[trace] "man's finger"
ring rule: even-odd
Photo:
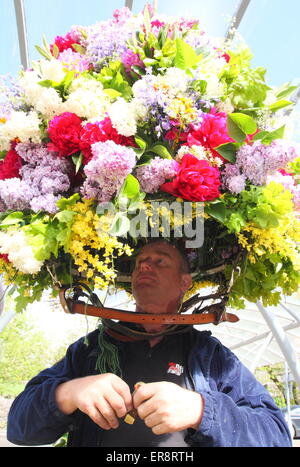
[[[94,422],[95,423],[103,429],[106,430],[110,430],[111,428],[110,424],[109,424],[101,414],[97,408],[98,407],[91,406],[88,411],[87,414]]]
[[[116,392],[111,393],[106,399],[109,404],[114,411],[118,418],[121,418],[125,416],[128,411],[127,409],[127,405],[132,407],[132,402],[130,399],[130,405],[129,402],[126,406],[126,402],[124,400],[123,396]]]
[[[118,419],[115,412],[111,406],[109,401],[108,401],[104,398],[102,397],[96,405],[97,408],[100,413],[104,418],[111,428],[118,428],[119,424]]]
[[[146,383],[148,384],[143,384],[136,389],[133,395],[133,404],[135,408],[137,408],[144,402],[149,399],[154,395],[156,391],[156,387],[157,383]]]
[[[119,380],[112,380],[112,386],[116,392],[120,395],[124,402],[126,407],[126,412],[132,410],[133,406],[132,397],[129,386],[124,381],[119,378],[117,379]],[[124,416],[126,414],[124,414],[120,416]]]

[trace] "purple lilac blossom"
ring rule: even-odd
[[[253,145],[244,144],[237,153],[236,164],[226,164],[222,177],[223,188],[227,189],[234,193],[239,193],[243,188],[247,178],[253,185],[260,186],[266,184],[269,177],[275,174],[277,170],[286,167],[286,165],[297,157],[296,149],[283,140],[275,140],[268,146],[256,141]]]
[[[149,193],[154,193],[158,191],[160,187],[166,180],[174,178],[177,174],[178,164],[175,160],[163,159],[159,157],[155,157],[148,165],[137,168],[136,173],[137,178],[140,183],[142,191]]]
[[[246,181],[246,177],[242,174],[234,176],[228,180],[228,190],[232,193],[237,194],[244,190],[245,189]]]
[[[97,65],[104,59],[108,59],[109,57],[120,58],[127,49],[126,42],[131,37],[131,32],[127,26],[127,21],[132,15],[131,11],[127,8],[123,8],[114,13],[114,20],[98,22],[89,29],[86,44],[87,49],[86,54],[88,59],[97,69]]]
[[[21,88],[13,77],[9,75],[2,75],[0,78],[0,118],[9,119],[12,110],[20,110],[23,106],[22,95]]]
[[[142,104],[147,107],[155,107],[159,106],[163,108],[167,107],[168,103],[166,103],[166,96],[162,88],[154,89],[155,84],[157,79],[153,74],[147,73],[147,75],[133,85],[133,89],[134,97],[142,101]]]
[[[16,146],[16,150],[25,163],[20,170],[20,175],[24,186],[30,187],[31,196],[29,200],[29,208],[35,212],[42,210],[52,213],[57,212],[56,201],[60,198],[63,193],[67,192],[70,187],[70,183],[69,174],[71,170],[71,164],[68,160],[58,158],[55,153],[50,153],[46,147],[40,144],[30,144],[20,143]]]
[[[211,42],[209,36],[203,31],[199,32],[199,30],[196,30],[190,29],[184,39],[186,43],[187,43],[196,50],[204,49],[208,52],[211,45]]]
[[[242,170],[243,174],[255,185],[262,185],[266,183],[266,179],[268,175],[273,173],[277,170],[286,166],[288,162],[294,160],[297,156],[295,148],[288,145],[286,142],[276,140],[267,146],[259,142],[256,142],[252,145],[245,145],[241,147],[237,154],[236,164],[235,165]]]
[[[133,149],[123,146],[117,144],[109,140],[105,142],[99,142],[92,145],[93,159],[84,167],[84,171],[87,178],[83,185],[81,192],[86,199],[96,198],[99,202],[112,200],[112,198],[121,187],[125,179],[132,171],[136,162],[136,155]]]
[[[55,195],[51,193],[47,193],[40,196],[37,196],[32,199],[30,203],[30,207],[34,212],[43,211],[53,214],[57,213],[58,209],[56,203],[61,197],[59,194],[59,196],[55,196]]]

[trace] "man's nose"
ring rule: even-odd
[[[145,261],[141,261],[139,267],[140,271],[149,271],[153,268],[151,268],[151,264],[150,260],[143,260]]]

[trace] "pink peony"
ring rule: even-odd
[[[227,124],[227,117],[226,113],[221,112],[217,112],[213,108],[209,113],[205,113],[202,115],[203,119],[199,126],[192,126],[192,131],[189,133],[187,141],[190,146],[195,145],[201,145],[208,149],[210,149],[215,157],[221,157],[215,150],[219,145],[235,141],[228,135]]]

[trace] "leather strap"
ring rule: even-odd
[[[131,312],[123,310],[96,306],[79,301],[75,301],[65,298],[64,290],[59,292],[61,304],[65,312],[69,313],[73,313],[91,316],[107,319],[118,320],[125,322],[144,324],[148,324],[183,325],[191,325],[212,323],[217,324],[224,321],[236,322],[240,319],[236,315],[224,311],[224,308],[219,305],[211,306],[207,312],[192,314],[147,314],[136,312]]]

